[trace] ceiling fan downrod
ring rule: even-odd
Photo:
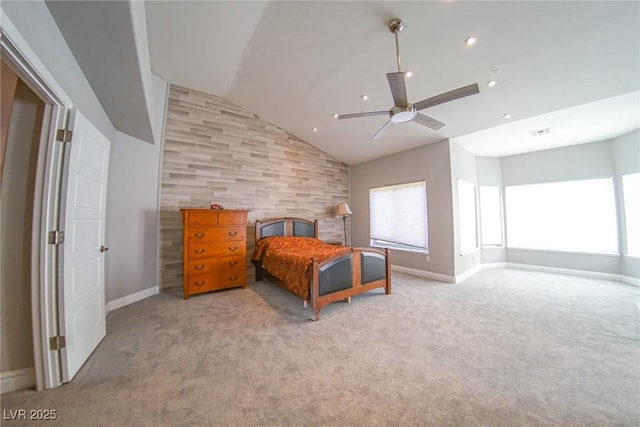
[[[389,28],[391,32],[395,35],[396,50],[396,54],[398,73],[402,72],[401,70],[400,53],[398,33],[402,31],[405,27],[405,24],[398,18],[394,18],[396,19],[391,20],[389,24]]]

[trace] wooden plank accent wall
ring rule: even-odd
[[[319,238],[331,240],[343,240],[342,220],[334,218],[334,208],[338,203],[348,201],[349,172],[347,165],[272,124],[220,97],[186,88],[172,85],[170,89],[163,150],[161,187],[160,240],[160,287],[182,286],[182,226],[180,208],[193,207],[208,207],[211,202],[222,204],[227,209],[250,209],[247,228],[247,278],[253,278],[253,267],[249,260],[254,248],[255,220],[281,216],[295,216],[319,220]]]

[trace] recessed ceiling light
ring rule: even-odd
[[[513,116],[509,113],[505,113],[503,116],[504,119],[509,119]]]
[[[409,78],[413,75],[413,72],[411,71],[407,71],[406,73],[405,71],[405,75],[408,79]]]
[[[477,38],[474,36],[468,36],[465,40],[465,44],[466,46],[470,46],[474,45],[477,41]]]
[[[364,94],[362,96],[361,94],[361,99],[364,100],[368,100],[368,95]]]
[[[338,118],[339,115],[337,113],[333,113],[332,115],[334,118]]]
[[[315,127],[311,129],[315,132],[319,131],[318,130],[318,129],[319,128]]]
[[[487,82],[487,86],[490,87],[492,87],[496,85],[497,85],[497,81],[495,80],[490,80]]]

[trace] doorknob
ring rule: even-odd
[[[103,253],[109,250],[109,248],[104,246],[105,245],[102,245],[99,250],[102,254]]]

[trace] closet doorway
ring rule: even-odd
[[[15,381],[17,387],[24,386],[26,381],[35,384],[35,371],[31,301],[32,265],[31,261],[34,244],[34,220],[36,180],[40,139],[44,116],[45,104],[3,60],[0,74],[2,81],[2,134],[2,148],[0,154],[1,185],[0,198],[0,254],[2,267],[0,275],[1,348],[0,367],[2,373],[9,373],[9,381]]]

